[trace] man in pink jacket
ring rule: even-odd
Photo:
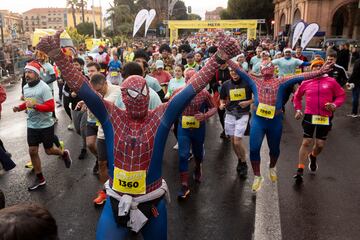
[[[331,127],[331,123],[333,112],[345,102],[346,95],[342,87],[332,78],[325,74],[315,79],[304,81],[297,90],[294,97],[294,106],[296,111],[295,118],[298,120],[303,117],[302,125],[304,131],[302,144],[299,150],[299,160],[297,174],[294,176],[296,183],[302,183],[305,163],[307,158],[309,162],[309,170],[314,174],[318,168],[316,161],[324,146],[327,135]],[[311,67],[312,71],[318,70],[325,62],[321,60],[316,60],[312,62]],[[302,98],[305,94],[306,105],[304,115],[302,111]],[[315,132],[315,143],[313,143],[313,138]],[[309,154],[309,149],[312,145],[312,150]]]

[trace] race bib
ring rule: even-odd
[[[330,123],[329,117],[322,116],[318,115],[312,115],[312,124],[315,125],[329,125]]]
[[[186,129],[187,128],[199,128],[200,126],[200,122],[197,120],[196,120],[194,116],[183,116],[182,119],[182,128]]]
[[[101,122],[100,124],[99,120],[96,120],[96,125],[97,127],[101,126]]]
[[[295,74],[302,74],[302,70],[300,68],[296,68],[295,70]]]
[[[118,72],[114,72],[114,71],[110,73],[110,76],[113,77],[117,77],[118,76]]]
[[[29,101],[33,103],[34,104],[38,103],[37,102],[35,98],[25,98],[25,101]],[[27,110],[31,110],[34,108],[30,107],[27,107]]]
[[[146,193],[146,171],[144,170],[135,171],[129,172],[119,168],[115,167],[114,169],[114,173],[113,186],[112,185],[113,190],[123,193],[137,195]]]
[[[246,93],[245,88],[240,88],[242,89],[231,89],[230,92],[230,101],[236,101],[245,100],[246,98]]]
[[[259,103],[259,104],[257,108],[256,115],[266,118],[271,119],[273,119],[275,115],[275,106],[267,105],[268,104]]]

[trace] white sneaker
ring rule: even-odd
[[[258,192],[261,188],[263,180],[264,180],[262,176],[255,176],[254,179],[252,187],[252,191],[254,192]]]
[[[178,142],[177,144],[173,146],[174,151],[175,150],[178,150]]]
[[[270,179],[273,183],[277,181],[278,177],[277,178],[277,173],[275,168],[269,168],[269,175]]]
[[[68,130],[73,130],[74,128],[74,124],[72,123],[67,126]]]
[[[353,114],[349,114],[346,116],[350,117],[355,118],[359,117],[359,115]]]

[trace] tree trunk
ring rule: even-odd
[[[77,23],[76,25],[76,14],[75,10],[76,12],[74,4],[71,5],[72,13],[73,21],[74,23],[74,27],[76,27]]]
[[[84,5],[84,0],[81,0],[81,5],[82,19],[83,24],[85,21]]]

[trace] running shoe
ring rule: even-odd
[[[188,186],[182,185],[178,193],[178,198],[181,199],[186,199],[189,194],[190,194],[190,190]]]
[[[99,175],[99,167],[97,159],[93,168],[93,174],[95,175]]]
[[[255,176],[254,179],[252,187],[252,191],[254,192],[258,192],[261,188],[263,180],[264,180],[262,176]]]
[[[278,177],[277,178],[277,173],[275,168],[269,168],[269,177],[270,179],[273,183],[277,181]]]
[[[62,151],[66,150],[65,149],[64,145],[64,141],[59,141],[60,145],[61,152]]]
[[[74,128],[74,124],[72,123],[68,125],[67,128],[69,130],[73,130]]]
[[[44,178],[41,180],[40,180],[37,178],[36,178],[33,184],[30,186],[28,188],[29,191],[33,191],[39,188],[40,187],[44,186],[46,183],[45,179]]]
[[[311,172],[314,173],[317,171],[318,167],[318,165],[316,161],[317,160],[316,157],[315,157],[310,154],[308,156],[309,163],[308,167]]]
[[[178,150],[178,143],[175,143],[177,144],[173,146],[173,148],[174,150]]]
[[[107,196],[105,192],[105,191],[102,190],[97,193],[98,194],[96,198],[93,201],[94,204],[98,206],[103,205],[105,203]]]
[[[33,165],[31,161],[30,161],[25,164],[25,168],[32,169],[33,169]]]
[[[81,152],[79,156],[78,155],[78,159],[82,160],[83,158],[84,160],[87,153],[87,151],[84,147],[82,150],[81,148]]]
[[[295,179],[295,183],[297,184],[301,184],[303,181],[303,173],[298,172],[292,177]]]
[[[66,168],[70,168],[72,163],[72,161],[69,150],[65,149],[63,153],[62,158],[64,161]]]
[[[197,163],[197,167],[196,165],[195,170],[193,174],[193,177],[196,182],[201,183],[202,179],[202,165],[200,162],[199,166]]]
[[[246,178],[248,173],[248,167],[246,162],[241,162],[239,161],[236,169],[241,179],[242,178]]]

